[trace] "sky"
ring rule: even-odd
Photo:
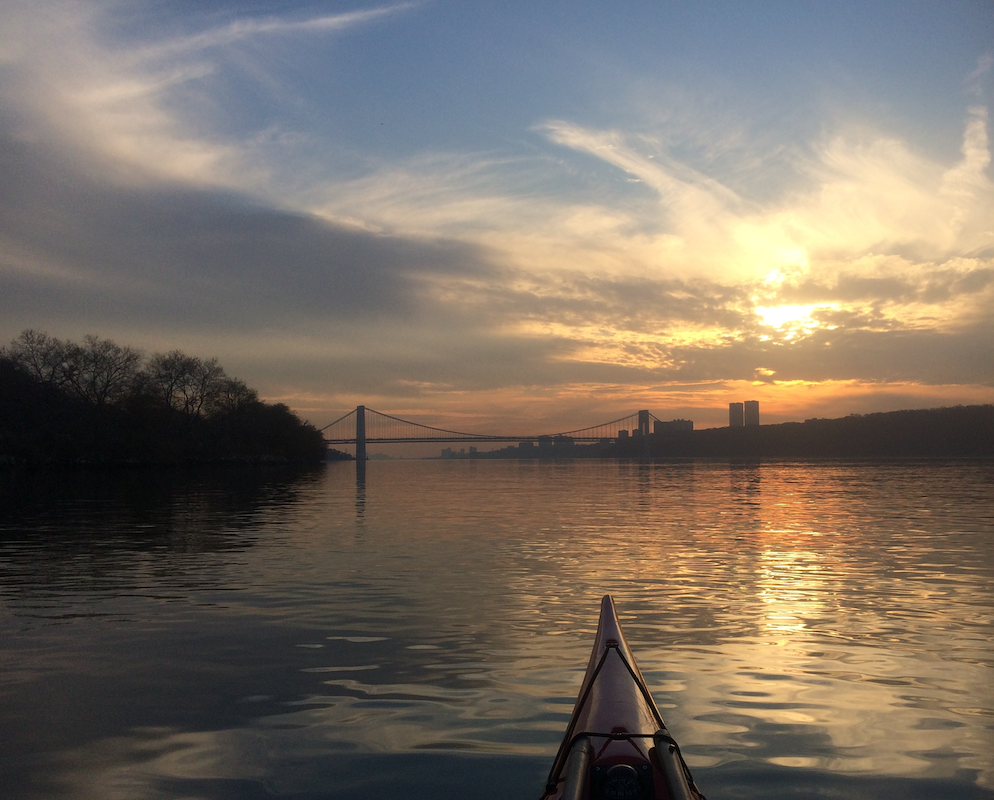
[[[759,399],[763,423],[889,410],[994,402],[994,208],[988,110],[994,87],[994,4],[988,0],[783,2],[406,2],[386,4],[283,0],[0,0],[0,343],[30,328],[73,340],[90,333],[153,352],[176,349],[220,360],[228,372],[320,427],[358,405],[443,427],[484,432],[570,430],[648,408],[661,419],[693,419],[697,428],[727,424],[728,402]]]

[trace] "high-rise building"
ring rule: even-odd
[[[729,427],[742,427],[744,424],[744,410],[743,403],[729,403]]]
[[[744,402],[744,426],[760,426],[759,415],[759,401],[752,400]]]

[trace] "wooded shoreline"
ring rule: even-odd
[[[140,351],[88,336],[82,344],[61,340],[33,331],[26,331],[0,354],[0,466],[61,467],[167,465],[202,463],[259,463],[320,462],[327,458],[322,434],[282,404],[265,403],[244,383],[227,375],[215,359],[204,360],[175,351],[146,358]]]

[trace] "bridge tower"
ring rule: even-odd
[[[650,432],[650,412],[647,410],[638,410],[638,429],[641,436],[646,437]]]
[[[365,472],[366,452],[365,415],[365,405],[358,405],[356,411],[356,433],[355,454],[357,467],[357,471]]]
[[[650,428],[650,412],[647,410],[638,410],[638,429],[641,441],[641,458],[643,462],[648,461],[650,456],[650,442],[649,438]]]

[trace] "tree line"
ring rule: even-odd
[[[173,463],[195,461],[318,461],[324,459],[325,447],[320,431],[299,419],[286,405],[265,403],[242,381],[227,374],[216,358],[204,359],[175,350],[147,356],[140,350],[89,334],[80,342],[60,339],[29,328],[0,351],[0,463],[16,464],[63,463]]]

